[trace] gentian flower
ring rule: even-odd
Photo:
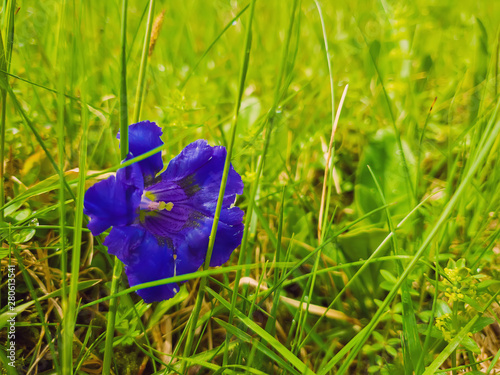
[[[84,200],[84,213],[92,218],[87,226],[95,237],[111,227],[112,228],[104,243],[110,253],[116,255],[125,265],[125,271],[131,286],[143,283],[194,272],[202,265],[205,259],[220,187],[227,150],[222,146],[211,147],[205,140],[197,140],[184,148],[178,156],[171,160],[165,171],[157,175],[163,168],[160,152],[134,164],[118,170],[116,174],[94,185],[87,190]],[[237,194],[243,194],[243,184],[240,176],[231,165],[228,178],[210,266],[220,266],[228,260],[232,252],[241,242],[243,231],[243,211],[233,206]],[[162,131],[154,122],[144,121],[129,126],[129,159],[143,154],[163,144],[160,138]],[[177,282],[164,285],[142,289],[137,292],[147,303],[169,299],[179,291]]]

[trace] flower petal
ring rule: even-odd
[[[123,227],[114,227],[106,239],[104,245],[108,246],[109,253],[116,255],[126,266],[125,271],[129,281],[130,286],[163,279],[173,277],[175,272],[174,267],[173,251],[169,246],[139,226],[134,225]],[[179,288],[178,283],[171,283],[138,290],[137,293],[143,298],[146,303],[165,300],[171,298],[178,292]]]
[[[160,137],[162,134],[162,129],[153,122],[143,121],[129,126],[129,152],[135,157],[139,156],[164,144]],[[161,156],[161,152],[159,152],[143,160],[138,163],[142,171],[146,183],[152,181],[157,173],[163,168],[163,164]],[[118,133],[117,138],[120,139],[120,133]]]
[[[141,198],[144,184],[141,172],[138,165],[135,164],[118,170],[116,176],[111,176],[105,180],[99,182],[90,187],[85,194],[84,201],[84,213],[92,218],[87,226],[91,231],[93,235],[98,235],[111,226],[127,225],[132,224],[137,216],[137,211]]]
[[[204,217],[197,220],[194,225],[187,227],[172,238],[177,257],[176,264],[177,274],[182,274],[194,272],[202,265],[205,259],[212,227],[213,223],[213,218],[209,217]],[[212,267],[219,266],[228,261],[232,253],[241,243],[244,226],[242,222],[243,215],[243,211],[236,207],[229,209],[223,210],[218,224],[215,242],[210,263]]]
[[[146,190],[152,194],[155,200],[173,204],[170,210],[161,210],[146,216],[141,223],[147,230],[157,235],[168,239],[172,244],[177,257],[176,261],[177,273],[182,274],[194,272],[204,263],[220,188],[226,155],[226,150],[223,146],[211,147],[205,140],[199,140],[187,146],[177,157],[169,163],[166,171],[160,175],[160,181],[150,186]],[[237,207],[230,208],[235,200],[237,194],[243,193],[243,184],[239,175],[231,165],[229,173],[214,247],[210,266],[217,266],[227,262],[232,252],[241,242],[244,227],[242,222],[243,212]]]
[[[184,191],[190,198],[190,204],[198,210],[209,216],[214,215],[220,187],[221,183],[225,160],[227,153],[225,147],[221,146],[212,147],[204,140],[198,140],[185,147],[178,156],[171,160],[165,172],[160,175],[162,181],[177,181]],[[223,203],[223,208],[228,208],[234,203],[237,194],[241,195],[243,192],[243,183],[240,176],[231,164],[226,185]],[[164,197],[168,199],[168,191]],[[163,199],[160,195],[158,199]]]

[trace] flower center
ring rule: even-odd
[[[156,201],[156,196],[149,191],[145,191],[141,197],[141,201],[139,206],[140,210],[153,211],[157,211],[164,210],[171,211],[174,205],[173,202]]]

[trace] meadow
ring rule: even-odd
[[[500,374],[500,147],[499,88],[500,3],[496,1],[366,0],[335,2],[324,0],[194,0],[26,1],[4,0],[0,17],[0,193],[0,368],[3,374],[320,374]],[[136,292],[141,286],[130,286],[123,264],[102,245],[109,231],[93,237],[84,210],[85,191],[96,184],[160,151],[165,166],[187,145],[200,138],[227,148],[229,157],[220,184],[226,185],[229,161],[242,178],[244,189],[233,204],[244,211],[242,242],[226,264],[151,282],[148,287],[178,282],[181,288],[173,298],[147,304]],[[127,149],[118,143],[127,144],[128,125],[147,120],[161,127],[163,145],[122,165]]]

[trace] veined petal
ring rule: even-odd
[[[174,201],[171,210],[160,210],[141,214],[140,226],[150,233],[163,239],[174,251],[176,255],[177,274],[182,274],[194,272],[202,265],[205,259],[213,221],[213,217],[199,211],[189,204]],[[242,222],[243,211],[237,207],[222,209],[210,265],[218,266],[226,262],[234,249],[238,247],[241,242],[244,226]]]
[[[91,231],[93,235],[98,235],[111,226],[131,225],[138,215],[137,209],[141,200],[144,184],[141,172],[139,167],[135,164],[118,170],[116,176],[111,176],[105,180],[98,182],[88,189],[84,198],[84,213],[91,218],[88,227]]]
[[[114,227],[106,239],[104,245],[108,246],[108,252],[115,255],[126,265],[125,270],[131,287],[143,283],[160,280],[174,276],[174,267],[173,250],[164,242],[158,239],[150,233],[137,225],[122,227]],[[171,298],[178,292],[179,288],[177,282],[138,290],[137,293],[143,298],[146,303],[150,303]]]
[[[181,274],[194,272],[204,263],[220,188],[226,155],[226,149],[220,146],[211,148],[205,140],[199,140],[187,146],[177,157],[169,163],[166,171],[161,174],[158,182],[146,188],[147,193],[151,195],[152,199],[170,204],[169,210],[159,210],[155,212],[149,212],[141,218],[141,225],[156,236],[160,236],[172,243],[176,256],[177,273]],[[241,242],[244,227],[242,222],[243,212],[237,207],[231,207],[237,195],[243,193],[243,184],[239,175],[231,165],[229,173],[214,247],[211,260],[211,266],[219,266],[228,260],[232,252]]]
[[[189,226],[172,238],[177,257],[176,262],[177,274],[182,274],[194,272],[202,265],[205,259],[208,246],[210,233],[213,223],[213,218],[209,217],[204,217],[197,220],[194,226]],[[214,267],[219,266],[228,261],[232,253],[241,243],[244,226],[242,222],[243,215],[243,211],[236,207],[227,210],[222,214],[218,224],[215,242],[211,258],[210,266]]]
[[[129,126],[129,150],[133,157],[139,156],[164,144],[160,137],[162,134],[162,129],[153,122],[143,121]],[[143,160],[138,163],[142,171],[146,184],[154,179],[155,175],[163,168],[163,164],[161,156],[161,152],[159,152]],[[117,138],[120,139],[120,133],[118,133]]]
[[[219,146],[212,147],[204,140],[198,140],[185,147],[178,156],[171,160],[165,172],[160,175],[162,181],[176,181],[183,189],[190,199],[190,204],[198,210],[209,216],[213,216],[218,198],[221,183],[225,160],[227,153],[225,147]],[[226,185],[223,203],[223,208],[229,208],[234,202],[237,194],[240,195],[243,193],[243,183],[240,176],[231,164]]]
[[[178,181],[192,174],[209,161],[213,154],[213,148],[209,146],[206,140],[198,140],[188,145],[175,157],[170,161],[166,170],[162,175],[162,180]]]

